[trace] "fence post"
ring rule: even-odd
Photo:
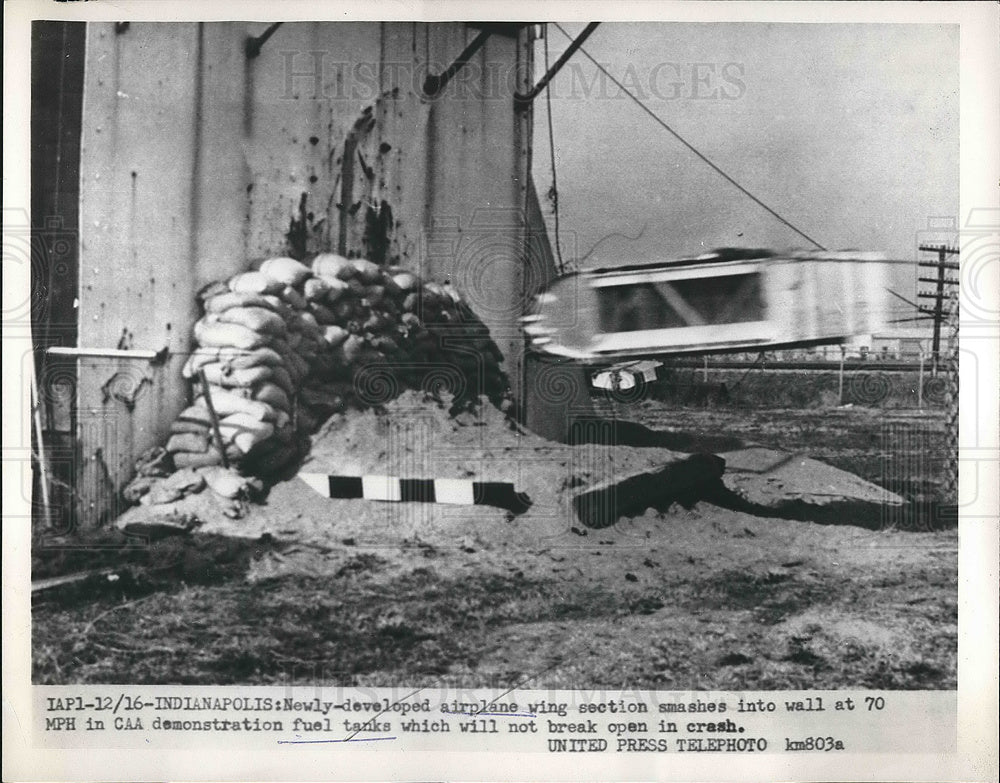
[[[923,407],[922,403],[923,393],[924,369],[924,353],[921,348],[919,355],[919,367],[918,390],[918,409],[922,411]]]
[[[842,345],[841,347],[841,352],[838,376],[838,405],[844,405],[843,397],[845,352],[845,351]]]

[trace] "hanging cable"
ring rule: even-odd
[[[554,234],[559,275],[563,274],[565,269],[561,251],[559,215],[559,199],[557,181],[552,109],[551,102],[551,92],[546,90],[546,101],[548,132],[550,147],[550,154],[552,177],[552,184],[548,193],[548,197],[552,204],[554,219]],[[544,56],[546,73],[549,69],[549,48],[548,25],[544,26]]]
[[[786,226],[807,240],[821,250],[826,250],[825,247],[783,217],[753,194],[692,145],[649,108],[635,95],[631,92],[581,46],[578,50],[630,98],[646,113],[698,157],[745,195]],[[573,40],[572,36],[557,23],[552,22],[568,39]]]
[[[606,241],[613,238],[623,238],[631,242],[635,242],[642,237],[648,225],[648,221],[646,221],[637,235],[633,237],[621,232],[614,232],[607,234],[599,239],[584,255],[580,257],[578,263],[581,264],[587,260],[597,249],[601,245]]]

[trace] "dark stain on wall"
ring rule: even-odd
[[[376,263],[384,265],[390,261],[388,252],[390,244],[390,236],[394,226],[392,208],[387,201],[383,200],[377,205],[369,204],[366,211],[365,218],[364,244],[367,258]]]

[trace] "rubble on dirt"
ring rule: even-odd
[[[269,536],[278,541],[327,544],[334,535],[389,541],[430,534],[458,540],[472,532],[491,538],[550,538],[570,531],[608,527],[625,518],[642,517],[649,506],[663,512],[676,502],[687,508],[701,501],[762,516],[853,523],[879,517],[887,506],[903,503],[899,497],[846,472],[806,458],[759,447],[721,453],[692,455],[659,447],[590,442],[573,445],[549,441],[520,428],[486,399],[455,413],[453,397],[410,390],[381,407],[333,414],[313,436],[311,449],[300,470],[306,474],[474,480],[478,482],[509,482],[532,503],[521,515],[490,506],[459,506],[328,498],[294,477],[273,485],[262,505],[244,504],[237,514],[218,493],[219,480],[234,476],[218,468],[198,468],[213,491],[189,495],[167,505],[140,506],[127,512],[118,523],[124,529],[166,513],[192,513],[202,521],[200,532],[248,538]]]
[[[777,516],[821,522],[839,522],[848,518],[855,524],[880,525],[888,519],[888,510],[901,508],[905,500],[898,495],[847,472],[810,458],[763,447],[757,447],[720,454],[726,461],[726,471],[721,481],[737,500],[733,507],[763,516]]]
[[[173,469],[172,454],[162,447],[157,447],[144,453],[137,462],[138,474],[123,490],[123,495],[128,502],[145,506],[164,506],[175,502],[189,495],[198,494],[207,488],[226,499],[254,500],[260,497],[264,491],[264,484],[260,479],[239,474],[235,469],[211,465]]]
[[[131,535],[142,537],[148,540],[156,540],[170,536],[187,534],[193,532],[201,526],[202,522],[195,514],[188,512],[182,512],[173,507],[169,512],[152,514],[133,520],[122,528]]]
[[[651,472],[642,472],[579,492],[571,499],[577,516],[587,527],[600,528],[607,527],[623,517],[639,516],[648,508],[667,509],[676,502],[689,507],[703,497],[705,492],[722,476],[726,462],[718,456],[706,454],[696,454]]]
[[[352,476],[374,475],[406,478],[473,479],[479,482],[511,482],[533,505],[515,520],[538,534],[546,530],[561,531],[576,517],[571,503],[580,490],[645,472],[656,472],[688,456],[668,449],[627,447],[589,443],[575,446],[548,441],[518,427],[484,397],[479,404],[455,413],[453,397],[410,390],[377,409],[348,410],[330,417],[313,437],[311,451],[300,468],[304,473]],[[205,522],[202,531],[252,538],[268,533],[279,539],[328,538],[331,519],[350,516],[353,527],[370,532],[384,527],[391,516],[403,529],[473,524],[476,528],[510,524],[516,517],[512,512],[489,506],[446,506],[323,498],[304,482],[294,478],[273,485],[264,506],[249,505],[246,516],[235,523],[219,514],[211,492],[184,497],[172,505],[195,514]],[[135,521],[167,512],[171,506],[138,506],[119,519],[119,526],[127,530]]]

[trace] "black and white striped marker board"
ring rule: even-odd
[[[459,505],[485,505],[498,507],[520,515],[532,505],[530,499],[522,493],[518,493],[511,482],[482,482],[463,479],[417,479],[378,475],[345,476],[310,473],[299,473],[299,478],[320,494],[331,499],[363,499],[396,502],[417,502]]]

